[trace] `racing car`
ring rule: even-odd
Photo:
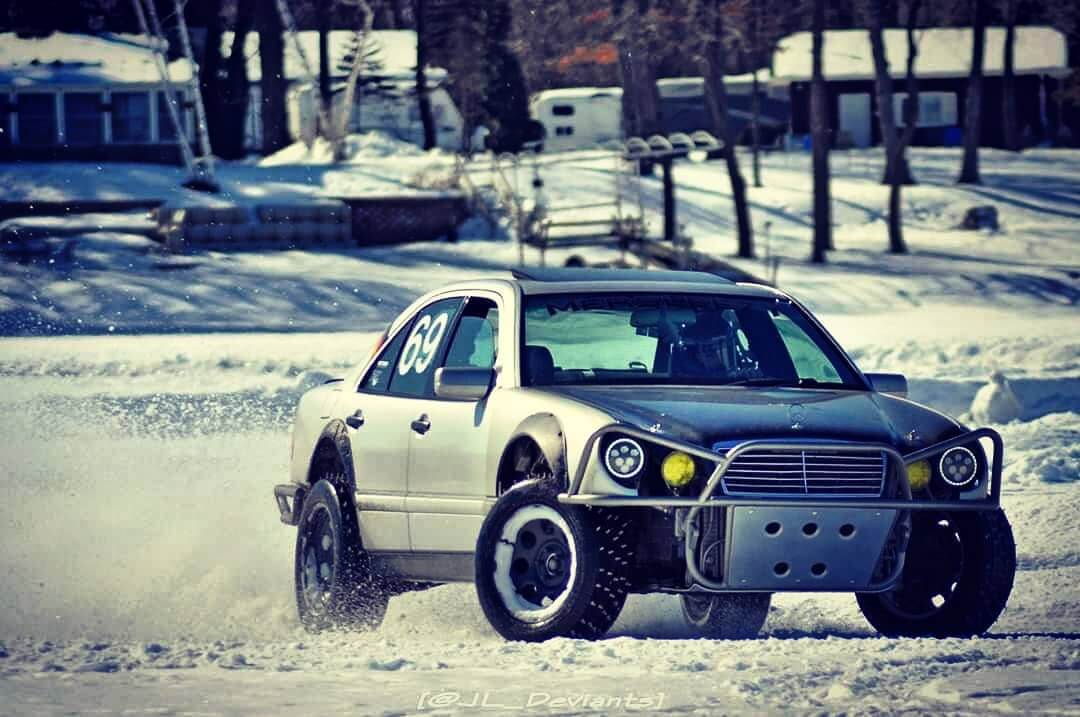
[[[678,594],[687,623],[705,637],[752,638],[765,624],[773,592],[851,592],[872,627],[888,636],[969,636],[987,632],[1007,604],[1016,568],[1015,541],[1000,502],[1003,445],[991,428],[973,429],[907,398],[907,380],[898,374],[864,373],[805,307],[781,290],[696,272],[528,268],[506,276],[452,284],[419,298],[389,325],[372,354],[349,375],[309,390],[298,403],[292,434],[290,480],[273,489],[282,522],[296,526],[295,589],[300,620],[307,629],[378,625],[395,593],[448,582],[474,582],[481,608],[495,630],[507,639],[535,641],[556,637],[599,638],[614,624],[630,592]]]

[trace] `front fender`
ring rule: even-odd
[[[556,480],[564,487],[568,484],[568,466],[566,458],[566,443],[562,426],[553,413],[538,413],[530,416],[523,420],[510,435],[499,463],[500,468],[497,480],[501,482],[504,478],[513,447],[519,440],[527,438],[537,445],[551,469]]]

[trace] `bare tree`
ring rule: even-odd
[[[814,222],[811,261],[815,263],[825,263],[827,251],[831,244],[831,222],[829,156],[829,121],[827,103],[827,94],[822,65],[824,42],[826,0],[812,0],[813,7],[812,34],[811,126],[814,200],[813,204]]]
[[[1017,18],[1019,9],[1019,0],[1005,0],[1003,10],[1006,27],[1003,64],[1002,91],[1003,130],[1006,149],[1015,152],[1021,151],[1021,144],[1017,118],[1015,68],[1014,67],[1014,53]]]
[[[978,156],[981,128],[981,103],[983,72],[983,63],[985,51],[986,5],[987,0],[970,0],[971,8],[973,41],[972,42],[972,57],[965,106],[965,113],[962,168],[957,183],[981,184]]]
[[[259,51],[261,75],[261,97],[262,153],[270,154],[287,145],[289,140],[287,129],[286,96],[287,81],[285,77],[283,25],[275,0],[257,0],[255,23],[259,32]]]
[[[893,109],[893,84],[884,46],[882,13],[880,4],[872,0],[866,5],[870,16],[870,39],[875,71],[877,96],[882,137],[887,153],[886,178],[890,186],[888,219],[889,251],[893,253],[908,253],[902,230],[901,186],[912,182],[906,159],[906,149],[914,135],[918,116],[918,84],[914,69],[918,51],[915,34],[921,0],[913,0],[909,3],[906,27],[907,48],[905,98],[902,112],[903,132],[897,130]]]
[[[727,94],[724,79],[727,58],[723,0],[704,0],[706,11],[704,15],[705,40],[703,69],[705,78],[706,97],[714,124],[714,131],[723,144],[722,152],[727,166],[737,221],[738,243],[738,257],[750,258],[754,257],[753,231],[746,194],[746,184],[739,167],[735,149],[734,134],[731,129]]]
[[[906,158],[906,154],[898,145],[900,140],[893,108],[893,83],[888,63],[884,37],[885,9],[879,0],[868,0],[864,6],[868,19],[868,29],[875,72],[875,86],[880,132],[886,156],[886,165],[882,182],[892,185],[895,180],[905,184],[914,184]],[[918,101],[909,96],[906,101],[908,105]]]
[[[250,96],[250,83],[247,74],[247,58],[245,52],[246,39],[253,27],[256,4],[255,0],[238,0],[232,42],[225,64],[225,78],[222,96],[220,101],[223,118],[222,141],[214,143],[216,153],[227,160],[243,157],[245,150],[245,135],[248,113],[248,104]]]
[[[652,61],[649,45],[649,0],[615,0],[613,10],[618,22],[617,41],[620,79],[623,90],[622,102],[624,133],[628,136],[644,136],[660,131],[660,108],[659,95],[656,83],[656,69]]]
[[[425,21],[426,9],[426,0],[414,0],[413,10],[416,28],[416,42],[417,52],[415,72],[415,90],[417,97],[419,114],[421,119],[423,130],[423,149],[428,150],[434,148],[437,144],[434,116],[432,110],[426,74],[426,67],[428,60],[428,40]]]

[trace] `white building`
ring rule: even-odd
[[[416,37],[414,31],[404,30],[373,31],[371,41],[377,49],[382,73],[394,92],[375,96],[356,96],[350,124],[350,132],[382,131],[405,141],[422,144],[423,132],[415,91]],[[287,98],[289,133],[294,140],[314,131],[318,112],[315,100],[318,91],[310,82],[295,41],[288,35],[284,35],[285,76],[290,85]],[[426,72],[437,133],[437,145],[454,150],[461,148],[464,120],[444,86],[448,74],[441,68],[428,67]],[[261,145],[260,92],[261,66],[258,52],[259,35],[252,32],[245,39],[245,52],[251,94],[246,117],[245,146],[256,151]],[[331,79],[335,89],[340,90],[349,74],[339,66],[353,44],[355,32],[348,30],[334,30],[329,35],[329,56],[331,67]],[[302,31],[295,34],[316,80],[319,68],[318,32]],[[232,45],[232,33],[225,33],[222,41],[223,53],[228,53]],[[334,95],[335,112],[339,111],[344,92],[338,91]]]
[[[179,161],[179,150],[154,56],[153,40],[144,36],[111,34],[87,35],[57,32],[43,38],[24,38],[12,33],[0,33],[0,159],[85,159],[90,160]],[[181,124],[189,139],[193,138],[193,113],[191,107],[193,72],[186,58],[168,64],[169,77],[180,101]]]

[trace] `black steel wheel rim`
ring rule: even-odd
[[[916,525],[907,552],[901,587],[896,590],[883,594],[883,603],[888,610],[898,616],[909,619],[927,619],[939,613],[948,606],[959,585],[964,567],[964,548],[961,535],[955,522],[947,516],[935,516],[932,520],[922,521],[920,525]]]
[[[542,607],[556,600],[567,588],[571,572],[571,551],[567,538],[561,529],[550,520],[542,517],[528,522],[518,532],[514,543],[510,571],[510,578],[516,592],[529,603]]]
[[[328,509],[320,506],[311,513],[302,528],[300,548],[300,581],[301,591],[305,604],[312,613],[321,614],[327,611],[331,595],[336,567],[334,553],[334,545],[335,539],[331,517]]]

